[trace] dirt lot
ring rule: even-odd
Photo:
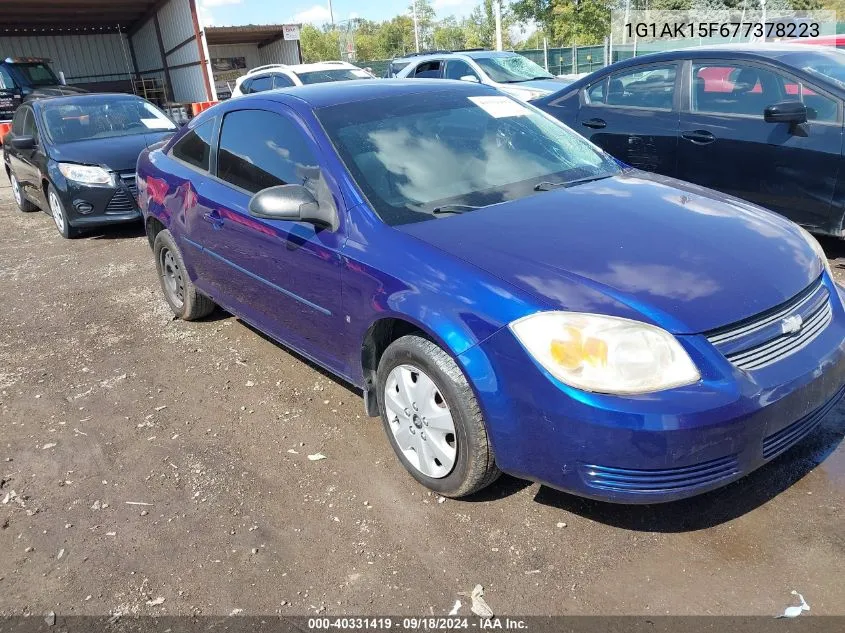
[[[776,614],[793,601],[790,590],[802,591],[814,614],[845,614],[845,445],[845,406],[838,407],[804,443],[750,477],[716,493],[666,506],[628,508],[585,501],[526,482],[504,477],[485,495],[468,501],[438,501],[407,476],[393,456],[378,420],[364,417],[360,396],[225,313],[199,323],[174,322],[160,294],[151,254],[140,227],[107,231],[70,242],[60,239],[48,215],[18,213],[4,177],[0,191],[0,502],[0,570],[0,615],[53,612],[61,614],[228,614],[239,608],[246,614],[446,614],[458,598],[469,615],[465,594],[480,583],[495,614]],[[308,461],[318,451],[328,459]]]

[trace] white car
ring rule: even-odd
[[[490,85],[523,101],[530,101],[562,89],[573,82],[565,79],[557,78],[529,59],[516,53],[480,50],[476,51],[448,52],[444,51],[427,54],[416,54],[394,60],[391,65],[392,76],[396,78],[432,78],[462,80]]]
[[[237,79],[232,94],[232,98],[240,96],[274,89],[318,83],[337,81],[369,79],[376,79],[371,73],[352,64],[340,61],[330,61],[317,63],[294,65],[277,64],[258,67],[251,70],[245,75]]]

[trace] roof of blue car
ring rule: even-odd
[[[251,99],[267,99],[283,102],[294,97],[306,102],[313,108],[319,108],[347,103],[399,96],[411,97],[424,93],[431,93],[433,89],[448,90],[470,94],[477,94],[482,91],[490,91],[494,89],[475,83],[436,79],[384,79],[382,80],[357,80],[320,83],[258,93],[238,98],[246,100]]]

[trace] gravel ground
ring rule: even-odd
[[[441,500],[416,485],[394,458],[378,420],[364,417],[359,395],[224,312],[196,324],[174,321],[160,294],[150,251],[140,225],[62,241],[48,215],[18,213],[4,178],[0,190],[0,517],[0,614],[228,614],[239,608],[246,614],[446,614],[458,598],[468,616],[469,591],[480,583],[495,614],[777,614],[794,601],[793,588],[804,594],[814,614],[845,614],[845,446],[845,406],[840,406],[799,446],[739,483],[695,499],[657,507],[622,507],[587,501],[506,476],[481,496],[465,501]],[[845,247],[828,242],[831,257],[845,257]],[[319,452],[327,459],[310,462],[308,455]]]

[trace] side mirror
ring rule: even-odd
[[[34,137],[30,136],[20,136],[12,139],[12,146],[19,150],[29,150],[34,149],[36,145]]]
[[[334,208],[324,208],[329,205],[321,206],[311,192],[305,186],[292,184],[271,187],[258,192],[251,199],[249,205],[249,214],[255,217],[274,220],[301,221],[337,229],[337,215]]]
[[[461,77],[460,76],[460,81],[463,81],[475,83],[480,83],[478,78],[476,76],[472,75],[465,75]]]
[[[764,121],[771,123],[781,123],[799,124],[807,122],[807,109],[805,105],[798,101],[783,101],[769,106],[764,109]]]

